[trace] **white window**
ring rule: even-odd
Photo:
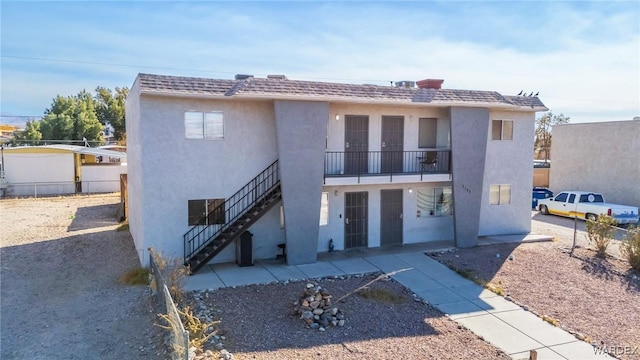
[[[501,205],[510,204],[511,198],[511,185],[503,184],[498,185],[490,185],[490,205]]]
[[[441,188],[417,189],[417,217],[436,216],[447,216],[453,214],[453,208],[452,187],[439,187]]]
[[[185,137],[188,139],[208,139],[212,140],[224,138],[224,129],[223,112],[185,112]]]
[[[322,194],[321,201],[320,216],[319,225],[322,226],[328,225],[329,210],[328,207],[328,192],[323,192]]]
[[[507,120],[492,120],[492,140],[513,140],[513,121]]]

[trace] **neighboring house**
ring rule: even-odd
[[[3,147],[1,160],[3,177],[2,184],[2,195],[17,196],[31,196],[85,193],[116,192],[120,190],[120,174],[127,172],[126,161],[126,154],[121,152],[70,145],[48,145],[42,146]],[[124,158],[123,162],[107,162],[108,158],[120,160]]]
[[[553,165],[550,176],[550,188],[555,192],[570,190],[592,191],[602,193],[608,202],[630,205],[640,207],[640,119],[634,117],[634,120],[591,123],[584,123],[557,125],[552,128],[553,138],[552,143]]]
[[[285,244],[288,264],[314,263],[319,252],[365,247],[377,247],[447,240],[462,248],[476,245],[479,236],[529,233],[532,179],[531,154],[533,150],[535,112],[548,110],[537,97],[507,96],[495,92],[441,89],[442,79],[400,83],[398,87],[297,81],[276,74],[263,79],[239,74],[235,80],[226,80],[138,74],[126,102],[127,141],[129,169],[128,180],[130,229],[142,263],[148,263],[147,248],[152,247],[170,256],[184,257],[194,270],[209,262],[237,261],[248,241],[235,242],[236,246],[228,246],[247,229],[253,234],[252,258],[275,258],[279,251],[278,244]]]

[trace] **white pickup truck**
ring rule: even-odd
[[[566,191],[558,193],[555,197],[538,200],[538,210],[543,214],[551,214],[574,218],[575,217],[582,219],[596,220],[599,215],[607,215],[612,217],[620,224],[633,224],[639,222],[639,209],[636,207],[606,203],[602,195],[597,193],[580,191]]]

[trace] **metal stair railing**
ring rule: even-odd
[[[192,259],[204,248],[213,241],[233,224],[261,201],[265,200],[272,191],[277,188],[280,183],[278,160],[276,160],[263,171],[251,180],[244,186],[234,194],[219,205],[210,212],[215,220],[221,218],[224,213],[224,223],[209,224],[207,220],[210,216],[203,217],[199,223],[203,223],[207,225],[196,225],[184,234],[184,263],[187,264]]]

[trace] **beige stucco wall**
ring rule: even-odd
[[[640,120],[558,125],[552,128],[552,164],[550,176],[550,187],[552,191],[557,192],[565,190],[576,190],[600,192],[608,202],[637,206],[640,206]]]

